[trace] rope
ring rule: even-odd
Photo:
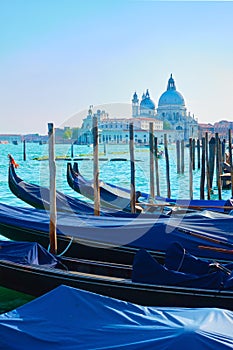
[[[177,269],[178,273],[179,272],[183,264],[186,252],[185,248],[183,248],[183,255],[179,265]]]
[[[56,256],[60,257],[65,254],[70,247],[73,241],[74,237],[73,236],[70,240],[69,244],[67,246],[64,250],[63,252]]]
[[[60,257],[65,254],[70,247],[73,241],[74,237],[73,236],[70,240],[70,241],[66,248],[64,249],[62,253],[58,254],[57,253],[57,257]],[[49,253],[50,251],[50,245],[49,243],[47,250]]]

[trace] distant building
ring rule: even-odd
[[[198,128],[198,137],[201,141],[201,139],[206,136],[205,135],[207,132],[209,137],[215,136],[214,135],[215,132],[214,128],[214,124],[213,126],[211,123],[199,123]]]
[[[219,137],[222,141],[224,139],[228,140],[229,136],[229,130],[232,130],[233,132],[233,124],[232,120],[231,122],[224,120],[214,123],[214,129],[215,133],[218,133]]]
[[[18,134],[0,134],[0,143],[11,143],[15,144],[20,143],[22,142],[23,136]]]
[[[136,92],[134,93],[132,101],[132,117],[140,117],[145,116],[157,119],[163,121],[164,129],[166,129],[166,133],[168,133],[168,130],[172,130],[174,137],[174,141],[179,140],[187,140],[191,137],[196,139],[198,136],[198,123],[196,119],[188,113],[186,108],[184,99],[180,92],[176,90],[175,82],[171,74],[167,85],[167,89],[160,97],[158,103],[158,109],[155,108],[155,104],[150,98],[149,91],[147,90],[145,95],[143,92],[142,98],[140,103]]]
[[[98,122],[99,134],[99,142],[101,143],[124,144],[129,142],[129,126],[132,121],[134,128],[134,133],[135,143],[149,143],[149,125],[152,121],[155,133],[163,130],[163,124],[161,121],[154,119],[145,117],[135,118],[110,118],[108,114],[104,111],[99,110],[94,114],[92,113],[92,109],[89,109],[87,117],[83,121],[83,123],[79,131],[78,143],[83,144],[91,144],[93,140],[92,139],[92,123],[93,115],[97,117]]]
[[[110,118],[108,114],[104,111],[98,110],[96,114],[98,120],[99,134],[99,142],[114,143],[128,143],[129,137],[129,124],[131,121],[134,125],[134,131],[135,143],[149,143],[149,123],[153,122],[154,134],[158,139],[158,143],[163,143],[165,133],[167,134],[168,142],[174,142],[177,140],[187,140],[191,137],[198,138],[198,121],[188,113],[185,104],[184,99],[181,94],[177,91],[172,74],[168,81],[167,90],[161,96],[158,103],[158,108],[156,109],[155,104],[150,97],[148,88],[143,94],[140,102],[136,91],[133,95],[132,102],[132,118]],[[83,121],[82,125],[79,131],[78,143],[83,144],[87,144],[92,143],[92,121],[93,115],[92,108],[90,108],[87,116]]]
[[[46,143],[48,140],[48,135],[31,134],[27,134],[23,136],[23,140],[27,141],[25,142],[34,143]]]
[[[201,123],[199,124],[198,129],[198,136],[200,140],[203,137],[205,137],[205,134],[208,133],[208,137],[210,138],[215,136],[215,133],[218,133],[218,135],[221,140],[225,139],[228,140],[229,136],[229,130],[232,130],[233,132],[233,122],[232,122],[224,120],[221,121],[213,123],[215,124],[207,123],[209,124]]]

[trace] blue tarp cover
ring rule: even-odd
[[[24,242],[4,241],[0,241],[0,259],[22,264],[25,265],[45,265],[53,267],[57,265],[57,259],[44,248],[39,244],[35,242]]]
[[[187,287],[202,289],[215,289],[219,290],[223,288],[224,283],[228,276],[220,270],[216,270],[215,272],[207,273],[203,270],[203,274],[191,272],[188,273],[171,270],[160,264],[145,250],[140,250],[136,253],[133,264],[132,277],[133,282],[142,283],[176,286]]]
[[[210,269],[210,265],[209,261],[202,259],[196,257],[191,254],[177,242],[175,242],[169,246],[166,252],[165,261],[165,267],[171,270],[199,275],[200,274],[206,274],[208,273]]]
[[[31,302],[10,312],[0,315],[0,348],[6,350],[89,350],[120,349],[135,350],[139,349],[170,350],[220,350],[233,349],[233,312],[214,308],[194,308],[190,309],[180,308],[145,307],[65,286],[61,286]]]
[[[140,215],[136,218],[106,217],[100,217],[89,215],[78,215],[66,213],[57,213],[57,233],[75,237],[107,243],[111,247],[125,245],[133,247],[140,248],[165,251],[172,242],[177,241],[192,254],[199,256],[204,256],[216,259],[230,259],[232,255],[233,243],[233,216],[217,213],[212,213],[207,211],[195,214],[164,219],[165,218],[144,218]],[[0,233],[4,235],[4,229],[6,225],[10,225],[13,231],[15,227],[26,231],[41,232],[48,234],[49,230],[49,215],[46,211],[29,208],[15,207],[3,204],[0,204]],[[199,246],[207,246],[207,249],[200,249]],[[212,247],[217,247],[222,250],[213,250]],[[223,249],[227,250],[226,254]]]

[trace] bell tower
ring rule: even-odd
[[[136,91],[133,96],[132,103],[132,115],[133,117],[137,117],[139,114],[139,101]]]

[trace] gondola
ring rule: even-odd
[[[49,188],[26,182],[16,174],[14,164],[10,161],[8,173],[8,184],[10,189],[14,195],[28,204],[38,209],[42,209],[49,210]],[[196,209],[188,209],[187,207],[183,208],[183,204],[182,200],[176,205],[169,205],[169,203],[161,198],[157,207],[151,207],[142,202],[140,206],[135,214],[128,211],[109,207],[108,208],[101,206],[100,215],[103,216],[126,217],[137,217],[140,213],[144,218],[149,217],[153,214],[154,218],[159,216],[165,218],[171,215],[182,215],[195,210]],[[72,196],[66,195],[59,191],[56,191],[56,197],[57,211],[64,212],[70,212],[80,214],[94,214],[94,207],[92,203],[88,203]],[[141,194],[145,200],[146,194]],[[75,162],[74,167],[77,171],[77,166]],[[68,174],[71,171],[67,169]]]
[[[119,209],[121,210],[130,211],[130,191],[124,188],[107,183],[106,183],[101,180],[99,184],[100,198],[100,203],[102,207],[109,208]],[[70,187],[80,194],[94,201],[94,188],[93,181],[85,179],[80,173],[79,171],[77,162],[74,163],[74,168],[69,161],[67,164],[67,181]],[[136,190],[136,202],[141,197],[145,199],[149,199],[149,196]]]
[[[160,204],[164,206],[170,206],[174,205],[180,208],[184,207],[187,211],[189,209],[204,210],[208,210],[222,212],[229,212],[233,208],[223,208],[227,200],[210,200],[188,199],[180,199],[168,198],[157,196],[155,198],[155,207]],[[73,166],[68,161],[67,166],[67,181],[70,187],[77,192],[90,199],[93,199],[93,181],[85,179],[80,172],[78,166],[77,162],[74,162]],[[101,180],[100,192],[102,199],[102,203],[105,207],[113,205],[117,194],[121,195],[122,192],[125,197],[129,199],[130,192],[128,189],[115,185],[109,183],[105,183]],[[146,205],[150,197],[148,193],[138,192],[137,199],[141,199],[139,205],[144,208],[153,208],[153,205]],[[116,206],[120,202],[115,202]]]
[[[10,162],[9,166],[8,175],[8,184],[10,189],[14,195],[28,204],[38,209],[42,209],[49,210],[49,197],[50,193],[48,188],[34,184],[29,183],[24,181],[16,174],[14,164]],[[64,194],[57,190],[56,195],[57,210],[63,212],[69,212],[80,213],[93,214],[94,210],[92,205],[73,197]]]
[[[183,217],[159,218],[140,218],[106,217],[57,212],[57,230],[58,252],[71,256],[76,257],[78,252],[84,258],[92,258],[95,260],[102,260],[125,263],[131,263],[133,254],[139,249],[144,248],[152,252],[163,255],[169,244],[176,240],[192,253],[198,256],[211,257],[218,259],[228,260],[232,257],[233,240],[232,233],[233,221],[233,217],[225,214],[210,212],[204,212],[187,214]],[[49,247],[49,229],[50,219],[47,211],[31,208],[16,207],[4,204],[0,204],[0,234],[12,240],[36,241],[45,247]]]
[[[45,187],[30,183],[25,181],[17,175],[15,169],[14,165],[10,162],[9,166],[8,175],[8,184],[11,191],[15,196],[22,200],[26,203],[38,209],[49,210],[49,189]],[[94,214],[94,205],[74,197],[66,195],[59,191],[56,191],[56,203],[57,211],[62,212],[74,213],[81,214]],[[130,212],[114,208],[101,208],[100,213],[101,216],[128,217],[136,217],[141,213],[141,209],[136,213],[130,213]],[[167,210],[162,213],[161,210],[153,210],[153,215],[162,217],[166,218],[172,212],[172,208]],[[143,211],[143,217],[151,217],[152,212],[144,213]],[[178,214],[178,210],[176,209],[175,213]]]
[[[213,263],[202,261],[206,265],[201,270],[193,265],[194,272],[180,272],[161,265],[145,251],[139,251],[131,267],[120,265],[95,263],[95,262],[86,263],[86,267],[78,261],[57,258],[49,253],[36,243],[2,241],[0,252],[0,278],[2,286],[35,296],[39,296],[61,285],[65,285],[135,303],[142,305],[188,307],[215,307],[233,309],[233,296],[231,271],[228,267],[216,265],[213,271]],[[146,280],[148,273],[159,269],[164,269],[163,275],[160,271],[159,277],[164,282]],[[138,267],[143,268],[143,272],[138,272]],[[193,263],[188,262],[188,267]],[[191,256],[191,260],[197,258]],[[187,258],[183,256],[183,260]]]

